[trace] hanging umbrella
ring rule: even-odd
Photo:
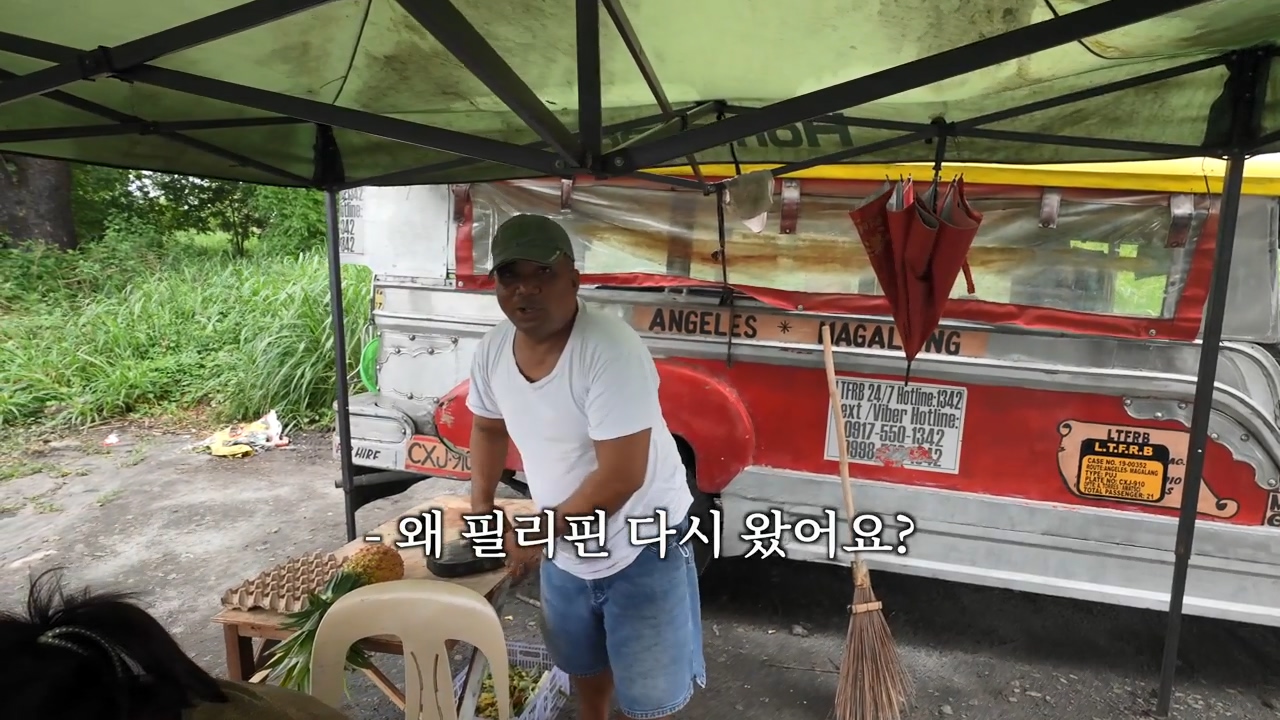
[[[901,265],[894,261],[903,251],[908,224],[907,212],[913,200],[913,188],[911,180],[901,182],[887,182],[879,192],[849,213],[859,235],[870,264],[886,297],[893,298],[898,296],[899,288],[905,281]],[[896,328],[906,327],[905,304],[891,302],[890,307]]]
[[[941,319],[958,274],[963,273],[966,283],[966,293],[973,296],[976,291],[970,269],[966,259],[984,216],[969,205],[965,195],[963,177],[958,177],[950,186],[938,213],[939,225],[929,266],[934,288],[924,323],[928,329],[923,336],[927,337],[936,327]]]
[[[948,184],[939,199],[940,188],[936,179],[924,193],[916,194],[910,180],[893,185],[852,211],[850,215],[890,306],[899,339],[907,359],[907,378],[910,372],[910,365],[938,324],[955,281],[963,270],[972,295],[973,287],[965,260],[983,217],[966,202],[962,178]]]

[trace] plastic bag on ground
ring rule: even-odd
[[[193,446],[195,449],[207,452],[214,456],[239,458],[251,456],[256,452],[289,446],[289,439],[282,434],[283,428],[278,419],[276,411],[272,410],[261,418],[251,423],[231,425],[216,432]]]

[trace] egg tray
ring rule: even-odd
[[[263,609],[284,613],[294,613],[307,607],[308,596],[322,589],[341,568],[341,562],[331,553],[314,552],[306,555],[290,559],[226,591],[222,597],[222,605],[227,609],[246,610]]]

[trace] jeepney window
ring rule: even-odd
[[[976,292],[968,296],[963,276],[957,280],[951,296],[1083,312],[1145,317],[1170,317],[1184,285],[1191,253],[1207,214],[1208,198],[1196,197],[1193,212],[1178,225],[1170,208],[1170,196],[1065,191],[1051,227],[1043,227],[1040,188],[1002,188],[969,194],[970,202],[985,217],[968,257]],[[599,184],[576,187],[564,209],[560,184],[540,180],[473,186],[473,247],[476,272],[487,273],[491,232],[503,219],[519,212],[540,213],[560,218],[574,239],[579,270],[589,274],[643,273],[720,281],[722,276],[714,199],[697,193]],[[864,198],[806,195],[800,201],[794,234],[780,233],[777,199],[765,230],[757,235],[733,218],[726,226],[727,268],[730,283],[812,293],[877,294],[882,293],[848,214]]]

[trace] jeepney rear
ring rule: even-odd
[[[770,544],[750,539],[765,517],[791,528],[774,534],[786,558],[847,564],[847,552],[812,532],[842,505],[831,411],[822,366],[819,327],[831,325],[846,423],[859,512],[876,515],[861,524],[887,548],[864,557],[876,569],[1152,609],[1165,607],[1204,308],[1218,216],[1217,197],[1206,192],[1125,191],[966,181],[971,200],[985,218],[968,259],[974,284],[957,281],[944,319],[904,380],[905,363],[888,310],[847,213],[882,186],[882,180],[805,179],[780,181],[768,227],[757,235],[731,217],[720,242],[714,197],[637,181],[534,180],[464,186],[367,188],[343,194],[343,258],[374,269],[373,348],[366,359],[376,387],[352,398],[351,425],[358,505],[402,490],[424,477],[468,478],[466,380],[473,347],[502,316],[488,289],[489,241],[498,223],[517,212],[542,213],[560,218],[574,239],[586,300],[625,319],[644,337],[660,368],[663,411],[682,448],[705,518],[719,520],[719,556],[763,556]],[[1185,602],[1189,613],[1280,626],[1280,367],[1277,363],[1277,197],[1250,194],[1242,200],[1196,540]],[[512,448],[509,481],[519,487],[520,454]]]

